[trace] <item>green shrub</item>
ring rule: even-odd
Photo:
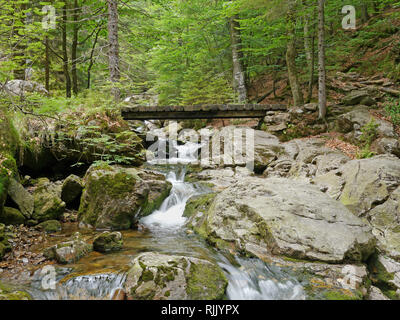
[[[385,109],[386,113],[391,119],[392,123],[396,126],[400,126],[400,100],[394,100],[389,104],[387,105]]]

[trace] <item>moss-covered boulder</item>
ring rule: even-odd
[[[26,219],[22,213],[17,209],[9,207],[4,207],[3,212],[0,216],[0,222],[5,224],[6,225],[20,225],[25,223]]]
[[[45,221],[37,225],[36,228],[43,231],[47,233],[54,233],[60,231],[61,231],[62,227],[61,223],[59,221],[55,220],[47,220],[49,221]]]
[[[99,229],[123,230],[133,227],[137,222],[139,218],[149,214],[153,211],[159,208],[162,202],[169,194],[172,185],[166,180],[164,175],[152,171],[134,168],[125,168],[117,166],[111,166],[104,164],[99,165],[93,165],[88,171],[84,179],[85,188],[81,200],[78,217],[82,225],[90,226]]]
[[[40,178],[33,195],[34,197],[34,212],[32,218],[37,221],[42,222],[48,220],[56,220],[60,218],[65,209],[66,205],[61,199],[61,184],[51,183],[47,178]]]
[[[8,195],[17,206],[26,219],[30,219],[33,213],[34,207],[34,199],[32,195],[26,190],[25,189],[20,182],[13,178],[11,178],[10,181],[8,191]]]
[[[0,260],[2,260],[5,254],[11,251],[11,246],[9,242],[8,241],[8,236],[6,231],[6,227],[5,225],[0,223]]]
[[[78,176],[74,175],[69,175],[64,181],[62,187],[61,195],[61,199],[65,202],[67,206],[72,205],[78,201],[79,201],[80,197],[81,197],[83,188],[81,179]]]
[[[27,292],[12,288],[12,287],[0,282],[0,300],[6,301],[19,300],[31,300],[32,298]]]
[[[135,300],[216,300],[224,298],[226,289],[228,282],[223,272],[217,265],[205,260],[190,257],[166,255],[149,252],[140,255],[134,259],[132,268],[128,271],[125,286],[125,290],[128,296]]]
[[[93,247],[82,239],[80,234],[76,233],[70,241],[64,242],[48,248],[43,252],[44,256],[48,259],[55,259],[58,263],[63,264],[74,263],[92,251]]]
[[[100,234],[101,235],[96,236],[93,242],[93,250],[96,251],[104,253],[115,251],[118,251],[122,249],[123,242],[122,235],[120,232],[110,232],[106,231]]]

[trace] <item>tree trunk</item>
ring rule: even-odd
[[[119,52],[118,29],[118,11],[117,0],[107,0],[108,6],[108,33],[109,49],[108,53],[109,63],[110,81],[115,84],[119,82],[120,78],[119,59]],[[120,89],[116,86],[112,88],[112,92],[117,102],[120,97]]]
[[[78,86],[77,65],[77,57],[78,37],[78,33],[79,29],[78,22],[78,14],[79,16],[78,9],[78,0],[74,0],[73,24],[73,38],[71,50],[71,63],[72,85],[72,90],[75,96],[76,95],[78,94]]]
[[[20,80],[25,80],[26,58],[26,39],[23,39],[27,36],[25,32],[26,14],[24,13],[27,9],[27,3],[22,3],[20,4],[15,4],[14,9],[19,14],[18,18],[20,21],[21,25],[14,27],[15,37],[13,45],[14,48],[13,53],[13,59],[17,66],[16,69],[13,70],[14,78]]]
[[[90,56],[89,65],[87,71],[87,89],[90,89],[91,81],[91,70],[94,64],[94,54],[98,39],[100,33],[102,29],[100,26],[95,35],[95,38],[92,47]]]
[[[50,92],[50,64],[49,47],[49,40],[48,36],[45,36],[45,87],[48,92]]]
[[[364,23],[368,22],[370,18],[368,11],[368,4],[362,4],[361,7],[361,22]]]
[[[241,44],[240,25],[238,19],[240,18],[236,15],[229,19],[230,32],[231,40],[231,44],[233,67],[233,73],[234,87],[238,94],[239,98],[239,102],[246,103],[248,98],[246,83],[245,71],[242,58],[243,58],[241,50]]]
[[[304,24],[304,45],[306,57],[307,65],[309,73],[309,77],[308,92],[306,100],[306,104],[310,102],[312,98],[312,94],[314,78],[314,71],[315,49],[315,30],[314,26],[310,31],[310,25],[313,19],[311,19],[316,15],[306,14]]]
[[[303,95],[298,78],[298,74],[296,66],[296,37],[295,33],[296,15],[296,0],[290,0],[289,5],[287,16],[287,33],[288,39],[286,56],[286,60],[288,71],[288,75],[292,93],[293,98],[295,106],[300,106],[304,104],[304,99]]]
[[[326,105],[327,105],[326,88],[326,78],[325,55],[325,14],[324,12],[325,0],[318,0],[318,47],[319,51],[318,56],[319,68],[319,87],[318,91],[319,103],[319,116],[322,120],[325,118],[327,110]]]
[[[67,5],[66,1],[65,1],[63,9],[62,31],[62,40],[63,62],[63,70],[65,78],[66,86],[65,85],[66,91],[66,97],[69,98],[71,97],[71,80],[69,72],[69,65],[67,47]]]

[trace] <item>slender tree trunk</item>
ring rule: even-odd
[[[78,33],[79,29],[78,22],[78,14],[79,16],[78,9],[78,0],[74,0],[73,24],[73,38],[71,50],[71,64],[72,86],[72,90],[75,96],[76,95],[78,94],[78,86],[77,65],[77,57],[78,37]]]
[[[239,98],[240,103],[246,103],[248,98],[246,83],[246,78],[245,71],[242,58],[243,58],[241,50],[241,44],[240,25],[238,19],[240,18],[236,15],[229,19],[230,32],[231,40],[231,44],[233,67],[233,77],[235,90],[237,91]]]
[[[62,40],[63,62],[63,70],[65,78],[66,86],[65,85],[66,91],[66,97],[69,98],[71,97],[71,80],[69,72],[69,64],[67,48],[67,4],[66,0],[64,0],[65,2],[63,9],[62,31]]]
[[[310,27],[312,16],[311,14],[306,14],[304,24],[304,45],[306,58],[309,74],[310,79],[309,81],[308,92],[307,96],[306,103],[309,103],[311,101],[312,95],[313,79],[314,73],[314,27],[311,33]]]
[[[109,49],[108,53],[109,63],[110,81],[115,84],[119,82],[120,78],[119,59],[119,52],[118,29],[118,11],[117,0],[107,0],[108,6],[108,33]],[[112,92],[116,100],[118,101],[120,97],[120,89],[116,86],[112,88]]]
[[[303,95],[298,78],[298,74],[296,66],[296,54],[297,56],[296,47],[296,37],[295,33],[296,15],[296,0],[290,0],[289,5],[287,16],[287,33],[288,39],[286,55],[286,60],[288,71],[288,75],[292,93],[295,106],[299,106],[304,104],[304,99]]]
[[[45,38],[45,87],[48,92],[50,92],[50,65],[49,46],[49,39],[47,35]]]
[[[325,0],[318,0],[318,46],[319,52],[318,56],[319,68],[319,87],[318,91],[319,103],[319,117],[323,120],[326,116],[327,109],[326,84],[326,77],[325,54],[325,12],[324,8],[325,4]]]
[[[102,28],[99,28],[96,33],[95,36],[95,38],[92,47],[89,62],[90,60],[89,65],[87,71],[87,89],[90,89],[91,81],[91,70],[94,64],[94,54],[100,31],[101,33]]]
[[[27,3],[21,3],[14,6],[15,11],[19,13],[20,17],[19,18],[22,25],[15,27],[15,41],[13,44],[13,59],[17,66],[13,71],[15,79],[21,80],[25,80],[26,58],[26,40],[24,39],[27,35],[25,33],[25,27],[26,19],[25,21],[26,16],[24,12],[27,8]]]
[[[368,22],[370,18],[368,11],[368,4],[362,4],[360,10],[361,8],[361,22],[364,23]]]

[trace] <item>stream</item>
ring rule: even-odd
[[[43,280],[46,275],[40,269],[35,272],[27,290],[34,299],[40,300],[85,299],[103,300],[112,299],[118,290],[122,288],[125,280],[125,274],[133,257],[141,252],[152,251],[169,254],[189,256],[206,259],[218,263],[225,273],[229,281],[227,292],[227,298],[233,300],[276,300],[305,299],[305,294],[302,287],[296,279],[285,271],[275,266],[269,265],[258,259],[251,259],[237,258],[233,261],[211,247],[204,241],[194,234],[188,233],[185,224],[186,219],[183,215],[187,201],[193,196],[208,192],[205,187],[199,184],[185,182],[186,169],[185,165],[197,159],[195,155],[200,146],[189,144],[178,146],[178,159],[169,159],[172,164],[167,167],[166,178],[172,185],[170,195],[165,199],[160,208],[140,221],[147,229],[143,232],[133,230],[123,231],[124,247],[122,251],[104,255],[94,252],[83,258],[73,265],[56,267],[56,286],[47,290],[43,289]],[[67,226],[63,231],[66,237],[76,231],[77,226]],[[160,161],[149,161],[149,166],[160,165]],[[83,234],[90,231],[79,231]]]

